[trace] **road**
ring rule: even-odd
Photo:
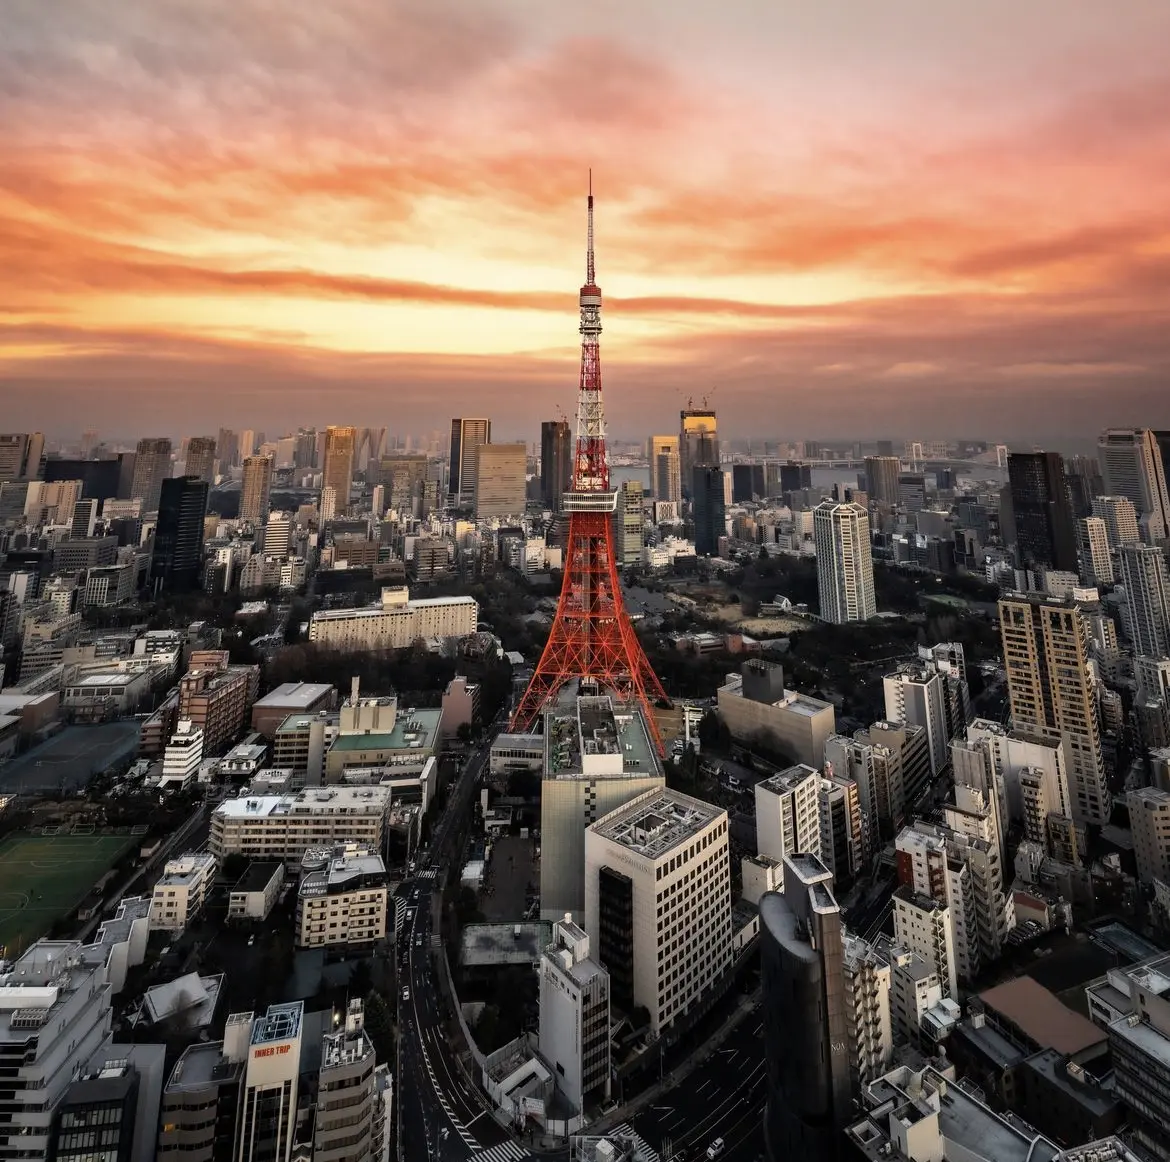
[[[766,1086],[762,1017],[758,1005],[710,1057],[628,1122],[645,1141],[665,1157],[668,1149],[674,1162],[703,1162],[707,1148],[716,1138],[723,1138],[724,1148],[720,1162],[755,1162],[764,1155],[763,1120]]]
[[[446,1040],[442,997],[438,988],[436,956],[440,937],[433,925],[439,913],[444,869],[462,856],[458,846],[462,826],[496,729],[471,756],[451,787],[446,808],[433,828],[426,866],[398,889],[396,908],[404,908],[402,923],[396,927],[396,952],[399,970],[400,1063],[397,1093],[402,1140],[401,1157],[412,1162],[517,1162],[530,1156],[492,1117],[482,1096],[465,1076]]]

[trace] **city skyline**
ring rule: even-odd
[[[996,3],[942,13],[918,0],[878,13],[857,2],[762,11],[742,0],[712,16],[696,5],[545,10],[527,0],[481,5],[382,6],[361,0],[274,16],[258,3],[124,6],[111,13],[83,0],[54,7],[17,3],[0,59],[8,84],[0,102],[0,268],[6,272],[0,372],[11,427],[50,430],[54,415],[83,430],[134,415],[138,435],[204,431],[208,414],[227,426],[394,421],[397,431],[428,430],[459,414],[491,415],[503,434],[553,416],[574,397],[578,339],[567,317],[579,277],[579,189],[592,164],[599,194],[600,283],[606,294],[607,404],[614,432],[668,431],[687,398],[708,396],[728,437],[772,429],[827,439],[913,422],[922,438],[960,431],[996,440],[1069,439],[1129,421],[1170,427],[1170,317],[1154,292],[1165,277],[1165,218],[1158,210],[1170,102],[1161,47],[1170,40],[1170,8],[1137,0],[1110,6]]]

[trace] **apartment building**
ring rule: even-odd
[[[382,590],[381,603],[367,608],[328,610],[315,612],[310,621],[309,640],[332,648],[352,650],[402,649],[410,646],[419,639],[460,637],[475,633],[478,622],[478,604],[472,597],[444,597],[411,601],[407,587],[390,587]]]
[[[813,768],[799,763],[757,783],[754,791],[757,853],[781,862],[785,855],[799,853],[821,856],[821,844],[819,802],[819,772]]]
[[[888,1069],[892,1060],[894,1043],[891,1010],[891,968],[888,958],[874,946],[859,936],[843,932],[842,939],[845,1012],[848,1035],[851,1083],[854,1091]]]
[[[944,995],[953,999],[958,997],[958,963],[955,946],[954,929],[950,908],[938,899],[916,892],[913,887],[903,884],[894,893],[895,942],[924,960],[938,973]]]
[[[150,909],[150,929],[181,932],[201,911],[214,882],[218,865],[215,857],[209,853],[188,853],[165,862],[162,876],[155,882]]]
[[[866,865],[870,856],[868,838],[864,825],[858,785],[855,780],[832,773],[818,779],[818,808],[820,839],[819,851],[822,861],[833,872],[835,889],[842,890],[850,886]]]
[[[259,668],[255,666],[227,666],[225,651],[222,665],[198,667],[193,654],[191,670],[180,680],[178,716],[203,729],[205,754],[212,755],[221,753],[245,729],[250,709],[259,691]]]
[[[267,860],[277,860],[298,866],[307,848],[325,848],[351,842],[382,851],[392,797],[391,788],[378,786],[356,787],[337,786],[326,788],[307,788],[294,795],[246,796],[221,802],[211,815],[209,850],[220,860],[232,853]]]
[[[338,846],[330,852],[306,851],[302,859],[302,877],[298,891],[297,916],[297,946],[302,947],[369,947],[386,936],[389,879],[384,862],[378,851],[352,843]]]
[[[361,999],[350,999],[347,1005],[344,1023],[341,1027],[324,1035],[318,1076],[312,1157],[314,1162],[381,1162],[390,1156],[388,1101],[389,1078],[386,1065],[378,1066],[374,1048],[364,1029],[364,1007]]]

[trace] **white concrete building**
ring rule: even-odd
[[[361,650],[397,649],[409,647],[418,639],[462,637],[475,633],[478,622],[478,604],[473,598],[459,596],[412,600],[406,587],[383,588],[380,604],[368,608],[327,610],[314,613],[310,621],[309,640],[338,649]]]
[[[253,1019],[253,1013],[230,1014],[225,1031],[225,1056],[231,1057],[228,1044],[247,1036],[247,1056],[237,1120],[235,1162],[290,1162],[295,1133],[304,1006],[302,1000],[288,1003],[271,1005],[264,1016]]]
[[[49,1158],[55,1108],[89,1059],[111,1035],[111,990],[104,961],[80,957],[81,945],[74,942],[40,940],[0,971],[0,1059],[4,1064],[4,1107],[8,1119],[0,1136],[0,1162]]]
[[[1157,880],[1170,884],[1170,792],[1153,787],[1130,791],[1127,798],[1138,878],[1141,883],[1148,885]]]
[[[898,1045],[907,1044],[918,1046],[922,1043],[922,1023],[926,1014],[941,1002],[944,996],[944,981],[932,963],[908,949],[896,944],[889,947],[889,960],[891,968],[891,1023],[894,1042]]]
[[[915,892],[913,888],[903,884],[894,894],[895,941],[905,949],[918,955],[938,973],[944,995],[953,999],[958,997],[958,967],[951,910],[937,899]]]
[[[1092,515],[1104,521],[1109,547],[1113,550],[1119,549],[1122,545],[1137,543],[1140,539],[1140,534],[1136,510],[1132,501],[1127,496],[1101,496],[1092,499]]]
[[[731,964],[731,910],[727,814],[721,808],[669,790],[648,792],[588,828],[585,837],[585,927],[597,949],[597,957],[610,973],[611,1005],[625,1013],[642,1004],[650,1013],[650,1027],[655,1036],[690,1009]]]
[[[947,726],[946,699],[943,676],[920,663],[909,663],[898,667],[896,672],[883,678],[886,720],[924,727],[927,733],[932,775],[940,772],[948,762],[948,746],[950,739]]]
[[[757,852],[779,862],[787,855],[803,853],[821,856],[820,818],[818,801],[820,776],[816,769],[800,763],[759,782],[754,787]]]
[[[1077,520],[1078,550],[1081,582],[1094,586],[1107,586],[1114,584],[1115,576],[1106,522],[1101,517],[1090,516]]]
[[[217,860],[211,853],[186,853],[164,864],[163,873],[154,886],[150,911],[150,926],[152,930],[183,931],[191,920],[199,914],[213,885],[217,871]]]
[[[586,1096],[596,1094],[608,1097],[610,1076],[610,1029],[609,974],[590,954],[590,941],[586,932],[567,916],[553,927],[553,942],[542,954],[538,969],[540,979],[539,1052],[553,1069],[557,1087],[575,1110],[583,1111]]]
[[[717,712],[735,740],[749,744],[753,741],[763,741],[771,748],[787,755],[795,762],[819,768],[823,765],[825,741],[835,732],[835,709],[831,703],[785,688],[756,697],[751,696],[751,682],[747,683],[746,694],[744,674],[730,674],[717,692]]]
[[[243,796],[221,802],[211,816],[209,850],[221,859],[233,853],[299,865],[306,849],[355,841],[381,851],[392,801],[391,788],[379,786],[339,787],[307,788],[294,795]]]
[[[386,936],[389,878],[382,858],[374,849],[347,843],[327,852],[307,851],[302,859],[303,874],[298,891],[297,914],[297,946],[302,947],[369,947]]]
[[[891,1012],[891,968],[888,959],[861,937],[845,932],[842,941],[846,1020],[849,1036],[850,1068],[854,1089],[878,1076],[888,1068],[892,1059],[894,1042]]]
[[[877,613],[873,581],[869,514],[861,505],[824,500],[814,510],[813,530],[816,553],[821,618],[835,624],[866,620]]]
[[[204,743],[204,730],[189,720],[181,720],[177,725],[176,731],[164,752],[162,773],[159,785],[159,790],[183,790],[193,782],[203,757]]]
[[[761,896],[770,891],[783,891],[783,863],[779,860],[763,855],[741,857],[742,900],[758,908]]]

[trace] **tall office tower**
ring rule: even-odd
[[[485,443],[475,446],[472,492],[475,520],[524,515],[526,505],[527,446],[523,443],[494,444]]]
[[[843,968],[846,1019],[848,1034],[851,1089],[855,1092],[887,1071],[892,1061],[894,1045],[891,1005],[891,966],[888,958],[861,937],[842,932]]]
[[[611,1005],[627,1016],[639,1005],[648,1010],[650,1031],[654,1038],[712,996],[710,990],[731,963],[731,902],[727,811],[673,790],[649,791],[590,826],[585,833],[585,928],[610,976]]]
[[[732,502],[738,504],[764,499],[766,493],[764,464],[734,464],[731,471],[732,485]]]
[[[927,505],[926,479],[924,473],[902,472],[898,478],[898,505],[908,513],[915,513],[923,511]]]
[[[1080,564],[1079,577],[1084,584],[1094,586],[1108,586],[1114,583],[1115,577],[1106,522],[1101,517],[1089,516],[1077,520],[1078,550]]]
[[[1102,749],[1099,712],[1090,663],[1086,623],[1073,601],[1033,595],[1012,595],[999,601],[1001,637],[1014,728],[1043,736],[1058,736],[1064,744],[1073,819],[1082,822],[1103,825],[1108,822],[1111,809]]]
[[[705,556],[717,556],[719,549],[719,540],[726,535],[726,509],[724,497],[724,472],[716,466],[696,465],[692,471],[691,492],[693,499],[694,536],[696,553]]]
[[[756,842],[758,854],[780,862],[785,856],[803,852],[821,858],[820,816],[818,799],[820,778],[817,770],[806,765],[798,764],[757,783],[755,789]]]
[[[237,433],[231,429],[221,428],[218,433],[216,444],[216,457],[219,461],[223,469],[239,466],[239,439]]]
[[[681,502],[682,498],[682,485],[679,436],[650,436],[648,443],[648,456],[651,488],[655,501]]]
[[[541,918],[554,921],[569,913],[583,918],[585,903],[585,828],[646,792],[665,788],[662,764],[640,708],[623,705],[606,696],[584,695],[549,706],[544,715],[545,762],[539,802],[543,857],[540,866]]]
[[[1148,787],[1138,790],[1131,790],[1127,797],[1139,883],[1152,886],[1155,880],[1170,882],[1170,791],[1153,787]]]
[[[330,486],[322,488],[319,507],[319,521],[322,526],[336,518],[338,514],[337,493],[334,487]]]
[[[150,569],[150,585],[156,591],[183,591],[198,588],[201,567],[208,488],[207,482],[194,477],[178,477],[162,482]]]
[[[295,521],[292,513],[282,511],[268,513],[264,529],[263,552],[266,556],[284,557],[288,555],[292,542]]]
[[[386,500],[389,507],[406,516],[422,516],[422,502],[430,465],[426,454],[397,453],[383,456],[380,461],[380,470],[383,481],[387,485]]]
[[[386,442],[386,428],[364,427],[356,430],[355,441],[354,466],[363,471],[370,460],[378,460],[382,456]]]
[[[326,430],[322,482],[322,489],[330,488],[334,490],[335,516],[348,511],[353,477],[354,461],[355,428],[330,425]]]
[[[680,412],[680,433],[679,440],[680,472],[684,490],[693,487],[693,474],[696,467],[719,466],[721,461],[720,446],[717,431],[715,411],[686,409]]]
[[[388,1077],[385,1066],[378,1068],[374,1047],[364,1027],[364,1005],[361,999],[350,999],[347,1004],[344,1025],[335,1031],[328,1030],[323,1037],[316,1095],[312,1159],[316,1162],[372,1162],[387,1157],[385,1105],[383,1094]]]
[[[266,521],[270,508],[270,500],[273,469],[273,459],[268,456],[251,456],[244,459],[239,516],[241,520],[248,521],[258,527]]]
[[[93,537],[96,522],[99,502],[96,498],[79,499],[74,507],[70,536],[78,540]]]
[[[842,1156],[839,1139],[851,1111],[851,1069],[845,977],[844,933],[841,913],[831,890],[832,875],[816,857],[798,853],[784,858],[784,893],[765,893],[759,907],[767,1092],[764,1127],[766,1152],[770,1162],[834,1162]]]
[[[1104,521],[1110,549],[1115,550],[1126,544],[1137,543],[1141,540],[1136,510],[1131,500],[1124,496],[1102,496],[1095,496],[1092,501],[1092,515]]]
[[[1058,452],[1012,452],[1008,457],[1008,480],[1016,529],[1016,544],[1020,564],[1029,568],[1043,567],[1075,573],[1077,569],[1077,542],[1063,461]]]
[[[234,1157],[235,1162],[290,1162],[295,1135],[304,1011],[303,1000],[270,1006],[265,1015],[252,1020],[252,1014],[230,1014],[225,1031],[225,1042],[232,1031],[233,1023],[241,1026],[245,1020],[250,1026],[250,1045],[244,1077]]]
[[[1152,545],[1130,544],[1122,547],[1119,556],[1119,581],[1125,588],[1129,614],[1129,623],[1135,654],[1148,657],[1170,656],[1170,584],[1165,557],[1161,549]]]
[[[586,280],[579,293],[579,329],[582,339],[575,450],[572,483],[564,503],[569,519],[562,588],[553,622],[538,664],[513,716],[512,730],[525,730],[570,681],[587,681],[614,692],[624,700],[636,700],[645,710],[647,724],[660,751],[662,745],[650,700],[669,702],[661,684],[650,665],[626,610],[617,566],[612,521],[617,498],[610,481],[601,376],[600,347],[602,293],[597,285],[593,239],[593,197],[590,189],[588,200]]]
[[[1166,471],[1158,441],[1151,429],[1108,429],[1098,439],[1098,455],[1106,489],[1109,493],[1129,497],[1139,514],[1140,523],[1148,529],[1145,539],[1155,542],[1165,539],[1170,531],[1170,496],[1167,489]]]
[[[293,467],[299,469],[308,469],[317,467],[317,450],[318,434],[316,429],[301,429],[296,433],[293,456]]]
[[[947,695],[944,676],[923,662],[901,663],[894,674],[883,677],[886,720],[923,727],[926,731],[930,755],[931,774],[939,774],[949,761],[949,748],[951,719],[947,712]]]
[[[453,418],[451,425],[451,430],[448,491],[451,504],[455,506],[470,504],[474,496],[476,450],[480,446],[491,442],[491,420],[484,418]]]
[[[818,807],[820,838],[820,859],[833,873],[835,887],[844,890],[851,886],[866,865],[868,854],[868,841],[861,804],[859,787],[855,780],[829,769],[818,785]]]
[[[1103,494],[1105,490],[1098,463],[1094,457],[1074,456],[1065,459],[1064,463],[1070,498],[1075,518],[1091,515],[1093,498]]]
[[[569,424],[564,420],[541,422],[541,497],[543,505],[555,511],[561,511],[564,493],[569,489],[572,469],[572,434]]]
[[[18,480],[39,478],[39,471],[44,449],[44,438],[42,433],[20,433],[0,434],[0,482],[9,482]]]
[[[872,502],[893,507],[899,503],[899,479],[901,472],[901,460],[894,456],[882,456],[865,457],[865,475],[866,489]]]
[[[197,477],[206,481],[210,484],[214,482],[217,440],[213,437],[207,436],[198,436],[189,438],[187,445],[184,475]]]
[[[618,564],[624,567],[639,566],[641,561],[645,529],[645,520],[642,482],[635,480],[628,480],[623,482],[617,493],[617,504],[614,515],[614,533],[616,557]]]
[[[157,511],[160,503],[160,495],[163,483],[170,475],[172,446],[169,438],[145,438],[138,441],[130,497],[142,500],[142,512],[147,513]]]
[[[539,1049],[542,1057],[554,1066],[556,1085],[575,1111],[584,1111],[585,1098],[596,1095],[605,1100],[609,1095],[610,1069],[610,983],[608,971],[592,957],[588,934],[567,916],[553,925],[552,943],[544,950],[539,963]]]
[[[826,621],[841,624],[852,621],[863,621],[876,615],[870,536],[869,516],[865,509],[853,503],[838,503],[825,500],[814,511],[814,534],[821,616]]]
[[[80,455],[83,459],[87,459],[92,458],[100,446],[100,434],[94,430],[87,430],[83,432],[79,447]]]
[[[254,455],[258,446],[257,432],[254,430],[249,430],[245,429],[240,431],[237,438],[238,442],[238,455],[240,462],[250,456]]]

